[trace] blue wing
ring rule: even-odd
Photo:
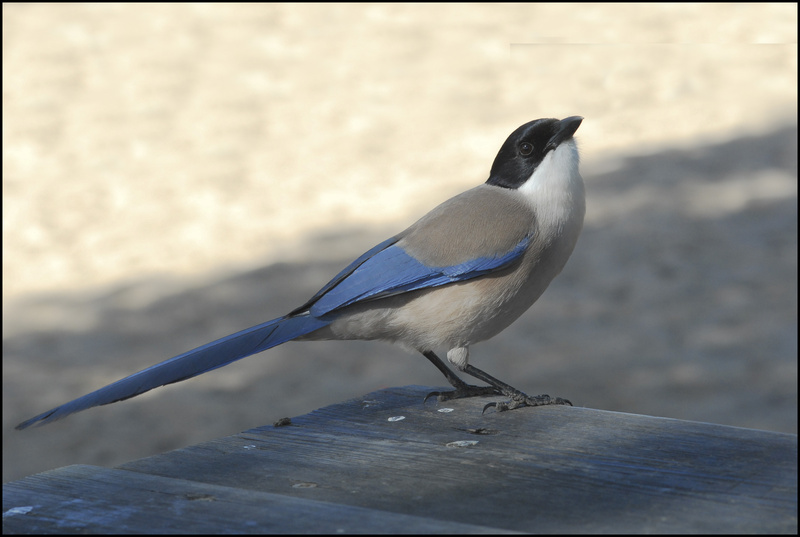
[[[291,315],[306,311],[324,295],[350,275],[364,263],[383,250],[397,242],[399,238],[395,236],[380,243],[360,256],[339,273],[304,304],[292,311],[289,315]]]
[[[525,237],[510,251],[501,256],[493,257],[480,257],[457,265],[440,267],[427,266],[410,255],[401,247],[395,244],[396,238],[380,244],[362,256],[343,271],[310,300],[307,305],[312,316],[320,318],[341,308],[361,301],[372,300],[405,292],[438,286],[472,279],[508,266],[522,256],[530,241],[530,237]]]

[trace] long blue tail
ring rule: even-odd
[[[279,318],[227,336],[152,366],[74,400],[43,413],[17,425],[15,429],[24,429],[32,425],[42,425],[62,418],[73,413],[96,406],[108,404],[130,398],[160,386],[185,380],[294,339],[330,324],[330,320],[324,321],[306,314]]]

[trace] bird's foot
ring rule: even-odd
[[[457,399],[470,397],[483,396],[501,395],[501,392],[492,386],[475,386],[464,383],[463,386],[459,386],[453,390],[440,392],[438,391],[431,392],[426,395],[423,402],[425,402],[432,397],[437,397],[438,401],[442,402]]]
[[[484,414],[489,407],[494,407],[497,412],[501,412],[527,406],[562,405],[566,405],[573,406],[569,400],[558,397],[552,397],[548,395],[529,396],[521,392],[517,391],[516,393],[508,394],[511,400],[506,402],[491,402],[485,405],[483,410]]]

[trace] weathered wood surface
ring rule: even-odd
[[[73,465],[3,485],[4,532],[113,533],[129,532],[170,533],[249,532],[257,533],[328,532],[360,533],[613,532],[797,533],[797,436],[708,424],[568,407],[550,407],[480,414],[487,399],[421,403],[426,387],[407,387],[384,390],[293,419],[290,426],[264,427],[108,469]]]

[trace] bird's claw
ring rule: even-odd
[[[438,398],[443,392],[433,391],[435,392],[431,392],[426,395],[423,400],[423,404],[426,403],[429,398],[434,397],[434,396]]]
[[[482,413],[485,413],[488,408],[494,407],[498,413],[526,406],[562,405],[574,406],[569,400],[558,397],[551,397],[545,394],[531,397],[519,392],[521,394],[512,396],[511,400],[506,402],[491,402],[486,404],[483,409]]]

